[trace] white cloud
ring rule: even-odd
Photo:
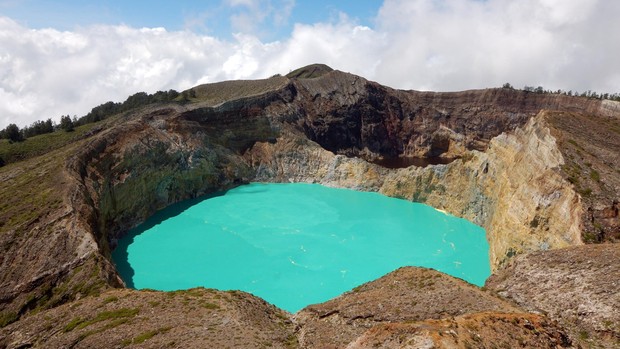
[[[366,27],[357,25],[344,15],[339,22],[331,24],[296,25],[290,39],[281,45],[281,49],[276,56],[270,57],[269,61],[263,62],[266,71],[279,71],[285,73],[305,65],[315,63],[324,63],[337,69],[354,73],[373,78],[375,77],[375,69],[380,62],[382,51],[386,49],[383,35]]]
[[[74,32],[62,32],[49,29],[33,30],[21,26],[4,17],[0,21],[0,46],[4,50],[0,54],[0,128],[12,121],[22,126],[40,119],[52,118],[58,121],[60,114],[83,115],[92,107],[109,100],[122,101],[130,94],[140,91],[154,92],[160,90],[189,88],[205,76],[211,76],[211,81],[229,78],[222,70],[223,63],[235,52],[235,44],[193,34],[189,32],[168,32],[162,28],[138,29],[122,26],[97,26],[79,29]]]
[[[285,25],[288,21],[292,13],[293,9],[295,5],[295,0],[282,0],[280,4],[274,9],[273,16],[274,23],[277,25]]]
[[[237,34],[251,34],[260,37],[268,37],[274,31],[287,24],[295,4],[295,0],[225,0],[225,4],[230,7],[233,12],[229,18],[232,30]]]
[[[615,19],[620,12],[620,3],[615,1],[582,0],[576,3],[556,0],[522,0],[518,1],[496,0],[479,1],[469,0],[415,0],[407,1],[387,0],[384,4],[377,19],[378,23],[376,30],[387,34],[388,50],[382,54],[382,63],[377,70],[377,77],[396,86],[443,90],[455,90],[499,85],[503,81],[508,81],[519,87],[540,84],[548,88],[587,89],[618,91],[620,86],[612,61],[619,61],[620,47],[614,43],[620,39],[620,23]]]
[[[372,28],[359,25],[345,15],[324,23],[296,24],[288,39],[265,43],[252,25],[261,16],[248,19],[249,29],[226,41],[188,31],[171,32],[160,28],[133,28],[125,26],[96,26],[79,28],[69,32],[50,29],[34,30],[0,16],[0,129],[13,121],[21,126],[50,117],[57,119],[61,114],[84,115],[94,106],[109,100],[122,101],[130,94],[140,91],[152,92],[173,88],[179,90],[201,83],[230,79],[260,78],[288,71],[310,63],[321,62],[341,70],[352,72],[397,88],[440,90],[456,90],[499,86],[508,81],[515,86],[540,85],[550,89],[595,90],[601,92],[620,92],[620,70],[616,68],[620,59],[620,21],[615,20],[620,13],[620,1],[588,0],[570,2],[555,0],[452,0],[385,0]],[[282,20],[287,20],[292,7],[282,9],[281,4],[291,5],[292,1],[280,1],[276,7],[263,0],[230,0],[229,4],[244,10],[253,6],[270,19],[277,17],[274,8],[282,12]]]
[[[225,2],[230,6],[241,6],[254,7],[258,5],[258,1],[260,0],[226,0]]]

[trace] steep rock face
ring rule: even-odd
[[[489,230],[490,251],[492,264],[500,266],[512,255],[530,251],[542,250],[580,244],[582,217],[583,210],[579,196],[559,172],[559,167],[564,164],[564,160],[546,124],[546,113],[542,112],[538,117],[531,119],[523,129],[519,129],[512,135],[502,135],[492,140],[481,175],[479,174],[481,189],[494,203],[489,209],[489,221],[483,225]]]
[[[587,347],[594,344],[616,349],[620,344],[620,266],[620,244],[603,244],[567,248],[549,251],[540,251],[517,257],[505,268],[489,278],[486,284],[487,288],[495,290],[498,294],[515,302],[527,310],[547,313],[549,317],[558,321],[569,329],[573,341]]]
[[[257,170],[258,181],[294,182],[299,181],[316,182],[332,186],[379,192],[387,195],[425,203],[470,220],[482,226],[487,230],[492,268],[496,269],[516,253],[581,244],[580,229],[582,213],[579,197],[558,171],[564,161],[546,124],[546,113],[542,113],[511,134],[502,134],[491,141],[486,152],[468,151],[464,157],[447,165],[437,165],[424,168],[412,167],[401,169],[387,169],[356,158],[349,158],[326,151],[311,142],[301,140],[293,133],[289,133],[273,143],[259,143],[245,154],[247,159]]]
[[[34,159],[4,168],[0,177],[1,188],[12,194],[3,211],[12,213],[11,218],[7,219],[0,232],[0,328],[33,310],[55,306],[104,289],[122,285],[111,262],[100,254],[99,247],[88,222],[96,209],[91,205],[83,204],[83,193],[77,181],[63,169],[63,161],[69,151],[74,151],[72,147],[62,153]]]
[[[306,181],[373,191],[426,203],[471,220],[487,229],[491,246],[491,262],[495,270],[513,255],[529,251],[579,244],[583,213],[581,202],[570,183],[558,173],[565,161],[549,129],[548,112],[531,118],[540,108],[557,107],[602,115],[614,114],[613,108],[599,101],[585,100],[580,104],[573,98],[535,94],[505,89],[440,94],[393,90],[346,73],[331,71],[311,79],[294,79],[287,84],[282,78],[275,78],[261,88],[254,86],[251,90],[261,93],[232,99],[216,105],[210,102],[148,110],[94,140],[87,148],[96,150],[83,153],[80,170],[91,199],[98,208],[99,243],[112,239],[168,204],[249,181]],[[425,168],[385,169],[356,158],[344,157],[340,154],[367,158],[416,155],[433,156],[459,156],[463,158],[447,165]]]
[[[547,118],[553,135],[558,141],[558,147],[564,155],[565,163],[561,167],[563,176],[571,183],[582,198],[584,210],[583,220],[583,239],[588,242],[620,241],[620,165],[620,124],[618,116],[600,117],[575,113],[566,113],[552,112]]]
[[[97,226],[93,227],[100,237],[99,243],[104,244],[141,222],[158,210],[172,203],[228,188],[252,178],[253,172],[238,154],[257,141],[268,141],[277,133],[270,126],[268,120],[260,115],[264,110],[259,106],[239,110],[238,106],[225,105],[215,108],[207,107],[187,109],[178,106],[165,109],[147,110],[137,117],[110,130],[89,142],[70,161],[70,170],[81,174],[80,179],[88,190],[89,199],[98,209]],[[234,114],[227,110],[234,109]]]
[[[604,116],[616,115],[618,106],[587,99],[580,100],[566,96],[539,94],[508,89],[477,90],[449,93],[422,92],[394,90],[354,75],[334,71],[319,78],[294,80],[293,84],[296,92],[295,103],[303,115],[296,123],[311,140],[315,141],[326,149],[335,153],[372,159],[376,157],[457,155],[461,148],[484,150],[490,140],[503,132],[510,131],[525,124],[527,120],[543,109],[571,111]]]

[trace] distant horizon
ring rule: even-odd
[[[620,24],[616,19],[620,12],[620,2],[586,0],[571,4],[557,0],[534,0],[519,2],[504,0],[402,0],[324,1],[306,2],[291,0],[221,0],[202,3],[186,0],[176,2],[107,0],[100,2],[32,0],[0,1],[0,44],[5,50],[0,53],[0,130],[12,122],[21,127],[50,118],[58,123],[61,115],[85,115],[92,108],[108,101],[120,102],[136,92],[181,91],[200,84],[230,80],[263,78],[288,72],[311,63],[324,63],[335,69],[352,73],[397,89],[444,92],[500,87],[507,82],[516,88],[531,86],[553,90],[606,93],[620,93],[620,71],[615,67],[620,59],[620,47],[609,43],[619,42]]]

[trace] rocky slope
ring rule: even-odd
[[[61,306],[30,317],[26,323],[18,322],[0,331],[0,348],[118,348],[127,347],[160,348],[286,348],[296,347],[297,341],[293,333],[294,327],[287,314],[262,300],[243,292],[225,292],[203,289],[195,289],[167,293],[150,291],[140,292],[126,289],[109,291],[97,297],[90,297],[71,304]]]
[[[542,252],[535,252],[515,258],[508,266],[487,280],[486,286],[514,302],[528,311],[543,312],[551,318],[558,321],[571,331],[570,336],[585,347],[592,346],[592,342],[601,344],[611,348],[620,346],[620,272],[620,247],[617,243],[576,247]]]
[[[549,113],[548,120],[553,137],[557,139],[558,147],[564,156],[565,162],[561,167],[563,176],[571,183],[582,198],[583,205],[586,210],[583,215],[583,237],[586,242],[620,241],[620,221],[619,210],[620,176],[618,176],[620,159],[620,128],[617,117],[595,117],[591,115],[575,113]]]
[[[616,241],[618,226],[619,140],[620,106],[612,102],[503,89],[439,93],[394,90],[353,75],[320,66],[297,70],[294,76],[255,81],[226,82],[195,87],[192,103],[154,105],[105,121],[86,138],[47,155],[0,168],[0,192],[3,198],[0,215],[0,326],[25,318],[1,331],[9,348],[24,325],[42,314],[80,306],[82,297],[92,305],[102,301],[98,294],[123,285],[109,258],[117,238],[166,205],[251,181],[281,182],[301,181],[373,191],[429,204],[478,223],[487,230],[493,270],[502,270],[515,255],[582,244],[582,241]],[[473,315],[447,313],[448,318],[432,316],[434,323],[418,317],[406,320],[415,322],[390,329],[416,341],[422,328],[428,341],[446,328],[457,328],[453,341],[461,346],[474,337],[460,326],[484,319],[515,319],[514,315],[478,315],[487,309],[472,309]],[[543,316],[527,314],[511,322],[519,332],[534,322],[553,343],[566,344],[553,323]],[[430,160],[440,158],[447,164],[422,167],[387,168],[368,161],[397,160],[415,156]],[[353,346],[363,346],[379,338],[395,340],[384,328],[366,327],[370,332],[347,337],[350,342],[363,335]],[[140,302],[143,292],[127,292],[127,302]],[[181,304],[171,312],[187,312],[187,304]],[[53,337],[34,337],[33,343],[42,343]],[[444,286],[463,293],[463,285]],[[409,300],[412,294],[394,295]],[[36,331],[55,331],[37,326]],[[97,316],[84,313],[83,318]]]
[[[408,267],[396,271],[325,303],[309,307],[292,316],[257,298],[242,292],[225,292],[202,289],[172,292],[116,290],[58,307],[29,317],[27,322],[18,322],[0,330],[0,348],[102,348],[119,347],[170,348],[207,347],[227,348],[357,348],[374,347],[405,348],[416,347],[456,348],[478,347],[493,343],[502,348],[519,346],[547,348],[570,347],[571,343],[565,332],[552,321],[541,315],[528,314],[491,294],[460,280],[432,270]]]
[[[517,308],[467,283],[433,270],[409,267],[397,270],[377,280],[358,287],[352,291],[325,303],[310,306],[297,313],[294,318],[299,328],[299,338],[301,346],[305,348],[342,348],[372,328],[382,324],[409,323],[431,319],[451,318],[459,315],[484,312],[507,313],[516,313],[520,312]]]

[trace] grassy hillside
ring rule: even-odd
[[[295,70],[285,75],[289,78],[294,79],[296,78],[301,79],[308,79],[317,78],[334,70],[332,68],[324,64],[313,64]]]
[[[58,149],[66,145],[87,137],[101,129],[101,123],[92,123],[77,127],[73,132],[67,132],[62,130],[51,133],[39,135],[29,138],[21,142],[10,143],[7,139],[0,139],[0,157],[8,164],[28,159],[45,154],[53,150]]]
[[[52,209],[57,208],[61,203],[60,193],[66,183],[62,171],[66,159],[82,141],[118,122],[119,114],[106,120],[77,127],[73,132],[60,131],[31,137],[22,142],[10,143],[5,139],[0,140],[0,156],[5,162],[5,166],[0,167],[0,231],[17,230],[26,230],[30,224],[43,217]]]
[[[287,78],[280,76],[275,76],[271,78],[259,80],[237,80],[220,82],[200,85],[193,88],[189,91],[193,91],[190,95],[190,101],[195,102],[206,102],[207,105],[213,106],[235,99],[259,95],[282,87],[288,82]]]

